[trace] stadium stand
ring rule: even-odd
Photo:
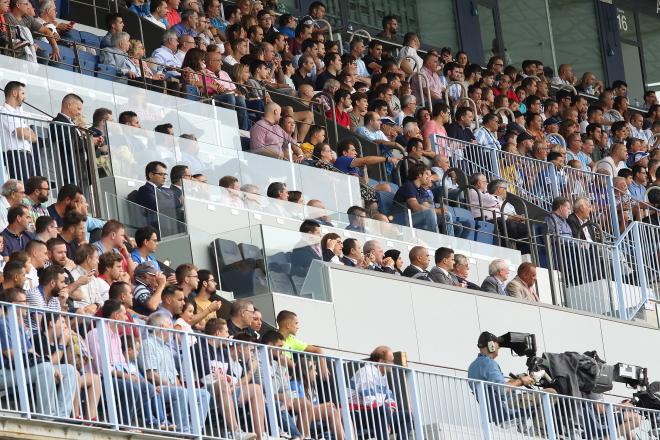
[[[0,0],[0,67],[5,103],[0,109],[0,270],[0,412],[41,421],[174,438],[288,439],[583,438],[655,438],[660,430],[660,392],[633,347],[609,352],[608,364],[594,352],[548,353],[541,314],[559,313],[567,325],[597,324],[599,349],[611,348],[604,321],[639,330],[640,345],[653,346],[660,323],[656,308],[660,293],[660,107],[652,90],[639,101],[620,78],[605,82],[586,70],[579,81],[570,64],[559,64],[556,74],[543,61],[528,59],[513,64],[496,43],[482,63],[470,63],[467,53],[425,44],[417,31],[397,37],[400,16],[385,15],[378,35],[349,26],[333,31],[337,5],[314,1],[304,13],[287,12],[277,1],[159,0],[98,5],[66,0]],[[470,334],[434,335],[432,350],[462,353],[445,362],[426,363],[390,348],[389,330],[365,325],[416,327],[425,311],[410,305],[430,292],[436,298],[455,298]],[[356,318],[364,340],[380,342],[362,350],[366,343],[329,347],[304,342],[302,325],[340,337],[340,317]],[[275,304],[282,294],[302,310],[332,310],[334,329]],[[538,314],[537,333],[494,334],[487,328],[522,325]],[[497,319],[473,307],[479,300],[513,314]],[[404,343],[422,348],[423,335],[396,330]],[[349,314],[341,315],[348,296],[338,290],[348,279],[354,300]],[[403,307],[395,314],[380,314],[379,303],[390,299]],[[525,365],[499,353],[504,347],[527,359]],[[502,366],[526,372],[505,377]],[[632,386],[636,392],[620,391],[617,384]]]

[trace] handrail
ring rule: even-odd
[[[332,26],[328,20],[322,19],[316,19],[313,21],[323,23],[327,25],[329,36],[329,40],[332,41],[333,41],[333,39]]]
[[[408,77],[412,88],[413,78],[422,78],[426,83],[425,90],[422,85],[422,81],[418,80],[417,84],[419,87],[419,94],[421,98],[422,104],[421,102],[422,107],[426,107],[426,98],[428,98],[429,108],[430,111],[433,112],[433,106],[429,84],[429,82],[427,78],[419,72],[414,72]],[[424,90],[427,92],[425,97]],[[450,117],[451,120],[451,114]]]
[[[577,90],[576,89],[573,85],[567,84],[563,84],[557,88],[560,90],[567,89],[573,92],[573,94],[577,96],[578,94]]]
[[[493,112],[496,114],[498,114],[502,112],[508,113],[508,115],[510,118],[510,122],[516,121],[515,120],[515,115],[513,111],[510,108],[506,107],[500,107]]]
[[[351,36],[349,40],[349,44],[350,44],[355,36],[365,37],[368,39],[369,43],[373,38],[367,30],[363,29],[359,29],[352,32],[350,32]]]

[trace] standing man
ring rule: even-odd
[[[0,108],[0,112],[8,114],[2,117],[2,130],[4,138],[4,160],[10,177],[25,181],[30,177],[40,175],[41,171],[38,155],[33,155],[33,145],[37,140],[37,135],[30,127],[27,120],[23,119],[26,115],[21,104],[26,100],[25,84],[17,81],[10,81],[5,86],[5,104]]]

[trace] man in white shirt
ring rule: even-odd
[[[404,35],[403,47],[399,52],[397,61],[400,65],[401,69],[407,74],[411,74],[414,72],[419,72],[423,64],[422,58],[418,55],[417,51],[421,45],[419,35],[413,32],[409,32]]]
[[[38,155],[33,155],[32,144],[37,141],[37,134],[29,127],[29,121],[25,119],[26,115],[22,107],[22,103],[26,100],[25,89],[25,84],[17,81],[9,81],[5,87],[5,104],[0,108],[0,112],[7,114],[0,117],[2,121],[2,141],[5,152],[5,164],[10,177],[25,181],[30,177],[41,174]]]
[[[0,231],[3,231],[8,225],[7,217],[9,209],[19,206],[25,196],[25,192],[23,183],[14,179],[8,179],[2,186],[0,193]]]
[[[74,305],[77,313],[93,315],[103,304],[108,298],[107,292],[104,285],[108,283],[97,278],[98,271],[99,255],[98,251],[93,245],[87,244],[83,244],[75,251],[74,262],[78,265],[70,272],[75,280],[84,276],[88,277],[89,282],[78,289],[75,298],[73,292],[69,295],[74,301]]]
[[[469,188],[469,199],[470,207],[473,217],[478,218],[483,218],[486,220],[492,220],[500,210],[500,205],[497,198],[487,192],[488,183],[485,175],[478,173],[469,177],[469,184],[477,189]]]
[[[178,46],[178,37],[175,31],[169,30],[164,33],[162,39],[162,45],[152,53],[152,57],[155,63],[166,66],[169,68],[181,68],[181,60],[175,56]],[[166,71],[164,72],[160,72],[165,74],[166,78],[179,77],[180,73],[176,71]]]
[[[597,162],[595,168],[596,170],[601,169],[606,169],[611,172],[611,176],[616,176],[621,169],[626,168],[625,160],[626,160],[628,156],[627,149],[626,145],[622,143],[614,143],[611,148],[610,154],[611,155]]]

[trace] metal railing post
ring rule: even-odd
[[[552,404],[549,393],[542,393],[542,408],[544,417],[545,429],[545,437],[549,440],[556,440],[555,426],[554,422]]]
[[[613,183],[613,177],[608,175],[606,179],[606,187],[608,203],[610,210],[610,214],[612,222],[612,227],[613,229],[612,234],[615,239],[619,238],[621,234],[620,226],[618,218],[618,205],[615,194],[615,189]]]
[[[193,435],[201,440],[203,427],[200,423],[200,417],[195,384],[195,376],[190,352],[189,335],[186,331],[179,334],[181,335],[182,368],[181,372],[185,382],[188,404],[188,408],[190,412],[191,424],[191,431]]]
[[[262,387],[264,394],[269,426],[270,430],[270,436],[279,437],[278,415],[277,406],[273,389],[273,378],[272,374],[268,347],[264,345],[258,346],[258,355],[260,367]]]
[[[484,383],[480,381],[474,383],[475,385],[475,389],[479,406],[479,410],[482,434],[482,440],[491,440],[492,436],[490,428],[490,422],[487,404],[487,400]]]
[[[119,430],[119,420],[117,412],[115,393],[112,373],[113,369],[110,362],[109,353],[107,350],[101,349],[99,351],[101,358],[100,360],[102,385],[103,386],[105,399],[107,403],[108,413],[108,420],[115,430]],[[99,341],[110,341],[109,332],[107,328],[107,324],[105,320],[98,320],[96,328],[99,334]]]
[[[8,312],[10,337],[12,350],[12,355],[14,366],[14,372],[16,385],[16,389],[18,393],[18,398],[19,410],[29,418],[31,418],[30,401],[28,394],[28,388],[26,370],[24,366],[23,349],[22,345],[23,341],[22,335],[20,328],[23,324],[18,308],[15,304],[10,304]]]
[[[491,167],[493,171],[493,174],[495,178],[500,178],[499,166],[498,155],[498,150],[494,148],[490,148],[489,150],[489,154],[491,161]]]
[[[613,258],[613,268],[618,308],[618,317],[621,319],[628,320],[627,316],[626,303],[623,284],[623,278],[621,268],[621,250],[620,248],[622,240],[618,239],[614,244],[612,248]]]
[[[608,440],[617,440],[618,436],[617,427],[618,427],[617,422],[615,417],[613,405],[610,403],[605,403],[605,409],[606,421],[608,429]]]
[[[549,164],[550,169],[549,167],[548,178],[549,176],[551,190],[553,197],[557,197],[560,195],[559,190],[559,188],[557,178],[557,173],[556,169],[553,164]]]
[[[639,230],[640,226],[640,222],[635,222],[632,229],[634,250],[634,254],[635,254],[637,274],[642,296],[642,303],[646,303],[649,299],[648,283],[646,277],[646,267],[641,248],[642,244],[641,236]]]
[[[352,425],[347,389],[347,382],[344,370],[344,363],[343,359],[334,359],[334,375],[337,381],[338,387],[337,385],[339,396],[339,403],[346,440],[354,440]]]
[[[408,390],[412,407],[412,414],[415,437],[416,440],[424,440],[424,433],[422,416],[421,412],[422,408],[419,399],[416,375],[415,371],[411,369],[406,369],[407,376]]]

